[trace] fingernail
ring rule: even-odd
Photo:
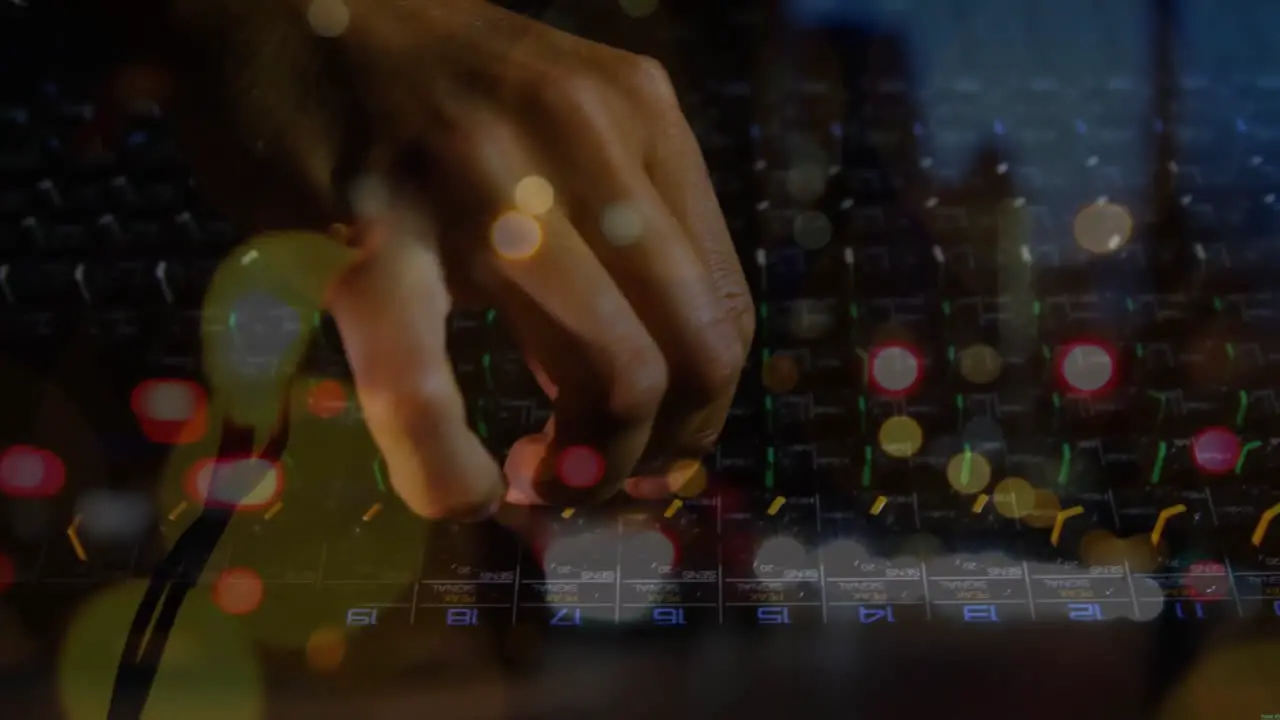
[[[634,497],[642,499],[655,499],[664,497],[670,494],[671,490],[666,475],[647,475],[629,478],[625,481],[624,485],[626,492]]]
[[[510,504],[523,506],[540,504],[540,501],[533,495],[525,489],[513,484],[508,487],[505,497],[505,501]]]
[[[498,513],[503,503],[503,499],[498,499],[488,507],[464,518],[460,518],[460,522],[478,522],[489,519]]]
[[[531,435],[519,439],[512,447],[505,461],[503,470],[507,478],[509,487],[508,492],[509,502],[520,504],[539,504],[541,501],[534,490],[537,474],[549,444],[549,438],[541,435]]]

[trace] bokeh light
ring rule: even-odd
[[[231,252],[217,268],[204,299],[204,317],[222,321],[201,324],[204,366],[211,403],[241,427],[252,428],[259,443],[277,429],[293,375],[319,325],[318,319],[333,280],[356,258],[356,252],[320,232],[277,232],[254,236]]]
[[[1095,342],[1077,342],[1062,347],[1059,352],[1058,375],[1061,381],[1070,392],[1082,394],[1092,394],[1104,392],[1112,385],[1116,377],[1116,353],[1106,346]]]
[[[893,395],[904,395],[910,393],[921,381],[923,373],[922,362],[917,354],[905,345],[897,344],[886,344],[873,349],[867,359],[869,366],[869,379],[874,389],[884,394]]]
[[[613,245],[619,247],[625,247],[631,245],[640,240],[644,232],[644,223],[640,214],[631,204],[624,202],[618,202],[607,205],[603,210],[600,219],[601,230],[608,241]]]
[[[672,492],[677,496],[683,498],[697,497],[707,489],[708,479],[706,468],[700,460],[684,459],[676,462],[668,472],[667,479]]]
[[[833,233],[833,226],[831,221],[824,213],[817,211],[807,211],[797,214],[793,221],[793,232],[796,243],[807,250],[817,250],[827,245],[831,240]]]
[[[828,178],[827,168],[817,162],[799,162],[787,172],[786,183],[789,192],[794,199],[803,205],[810,205],[820,199],[826,190]]]
[[[15,445],[7,448],[0,455],[0,494],[15,498],[47,498],[57,494],[65,487],[66,469],[61,458],[50,450],[29,445]]]
[[[542,564],[549,579],[558,575],[557,567],[580,568],[590,566],[590,561],[598,555],[600,538],[596,533],[587,531],[560,535],[550,538],[541,554]],[[581,607],[581,618],[585,620],[597,620],[614,621],[615,607],[611,604],[606,606],[593,606]],[[552,606],[569,605],[575,608],[580,607],[570,603],[558,602],[549,596],[546,601]]]
[[[770,356],[764,363],[762,369],[762,383],[768,391],[775,394],[786,394],[792,391],[799,382],[800,372],[798,365],[793,357],[788,354],[776,354]]]
[[[1018,477],[1009,477],[998,482],[992,492],[992,500],[997,512],[1004,517],[1013,518],[1020,518],[1032,511],[1036,502],[1036,492],[1033,486],[1025,479]]]
[[[1124,542],[1113,533],[1103,529],[1095,528],[1086,531],[1081,537],[1079,547],[1079,556],[1083,564],[1087,566],[1100,566],[1121,564],[1125,561]]]
[[[77,499],[77,510],[82,519],[82,528],[85,533],[104,540],[126,543],[140,542],[154,528],[153,521],[154,514],[150,499],[141,493],[104,489],[90,489]]]
[[[343,628],[335,627],[323,627],[314,631],[309,638],[306,645],[305,652],[308,665],[314,671],[321,673],[330,673],[335,671],[341,666],[347,651],[347,638]]]
[[[882,424],[878,434],[879,445],[888,456],[899,458],[908,458],[916,454],[923,445],[923,431],[919,423],[912,418],[905,416],[895,416],[888,419]]]
[[[232,364],[240,374],[250,377],[272,372],[277,362],[286,361],[286,367],[291,368],[290,355],[297,355],[299,340],[305,333],[300,315],[294,306],[274,292],[247,290],[232,298],[227,318],[230,342],[223,345],[227,356],[222,359]]]
[[[327,379],[313,382],[310,387],[307,394],[307,406],[310,413],[322,419],[329,419],[339,416],[346,410],[349,399],[347,389],[338,381]]]
[[[551,210],[555,202],[555,195],[554,188],[548,180],[539,176],[527,176],[518,182],[514,191],[514,197],[515,203],[520,212],[534,216],[541,215]]]
[[[957,491],[963,494],[972,494],[980,492],[988,485],[991,479],[991,465],[985,457],[977,452],[964,451],[954,455],[947,464],[946,473],[949,484]]]
[[[206,458],[192,465],[187,475],[186,486],[188,498],[196,504],[235,509],[240,512],[264,510],[276,503],[283,493],[286,480],[282,465],[263,458]]]
[[[171,445],[190,444],[198,441],[207,433],[208,421],[208,399],[204,387],[193,381],[168,378],[155,378],[142,381],[134,389],[131,396],[131,407],[143,433],[151,442]]]
[[[230,615],[246,615],[255,611],[261,605],[265,592],[262,580],[256,572],[248,568],[231,568],[220,573],[212,588],[212,592],[215,604],[226,613]]]
[[[582,489],[593,487],[602,480],[605,470],[605,461],[601,454],[591,447],[584,445],[574,445],[564,449],[557,460],[557,471],[562,482],[571,488]]]
[[[1116,251],[1130,239],[1134,224],[1131,214],[1123,206],[1112,203],[1104,198],[1081,209],[1074,220],[1074,233],[1076,241],[1083,249],[1096,254],[1106,254]]]
[[[508,211],[499,216],[491,226],[490,239],[493,249],[502,257],[509,260],[523,260],[532,257],[540,247],[543,239],[543,232],[540,223],[530,215],[517,211]]]
[[[992,383],[999,378],[1002,370],[1002,359],[1000,353],[989,345],[979,343],[966,347],[957,354],[958,365],[961,376],[970,383],[981,385]]]
[[[221,613],[206,594],[192,593],[187,599],[170,632],[143,718],[154,720],[181,718],[188,720],[261,720],[265,713],[265,682],[255,650],[238,621]],[[109,588],[86,602],[70,621],[60,653],[57,679],[60,704],[66,720],[100,720],[107,716],[116,672],[133,615],[144,594],[145,583],[133,582]]]
[[[623,12],[630,17],[637,19],[647,17],[656,11],[659,5],[659,0],[619,0],[619,4]]]
[[[1161,563],[1161,549],[1151,543],[1149,534],[1139,533],[1122,539],[1117,547],[1122,553],[1122,561],[1128,563],[1131,572],[1141,574],[1153,573]]]
[[[318,36],[331,38],[341,36],[346,30],[350,21],[350,12],[343,0],[312,0],[308,9],[307,18],[313,32]]]
[[[667,576],[678,562],[678,551],[674,542],[663,531],[651,529],[624,534],[621,540],[623,553],[629,557],[635,558],[641,567],[650,568],[656,575]],[[637,603],[633,605],[619,605],[619,620],[626,622],[642,621],[650,617],[647,609],[649,605]],[[650,601],[645,601],[649,604],[655,604]]]
[[[1030,510],[1021,516],[1021,521],[1029,527],[1040,529],[1052,528],[1061,509],[1060,499],[1053,491],[1046,488],[1039,488],[1035,490],[1034,499]]]
[[[764,539],[756,550],[752,569],[764,566],[773,566],[779,568],[787,568],[806,567],[808,560],[808,551],[800,541],[788,535],[778,535]],[[763,577],[771,577],[770,574]]]
[[[1192,440],[1192,460],[1202,472],[1212,475],[1222,475],[1230,473],[1234,470],[1242,451],[1241,441],[1235,433],[1226,427],[1210,427],[1195,435]]]

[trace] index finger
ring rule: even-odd
[[[464,401],[454,376],[446,351],[446,319],[451,302],[436,249],[434,229],[422,218],[413,216],[404,207],[394,207],[366,224],[364,255],[333,283],[329,296],[330,309],[342,337],[367,425],[386,461],[392,486],[411,510],[427,518],[471,519],[490,515],[500,503],[506,489],[499,467],[467,423]]]

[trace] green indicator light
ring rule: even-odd
[[[1221,311],[1223,307],[1223,303],[1220,297],[1213,297],[1213,304],[1215,311]]]
[[[948,361],[952,363],[955,361],[956,351],[954,346],[948,346],[947,353]]]
[[[869,486],[871,482],[872,464],[872,448],[869,446],[864,446],[864,463],[861,481],[864,488]]]
[[[1225,344],[1226,350],[1228,354],[1229,361],[1234,362],[1235,356],[1234,344],[1229,342]]]
[[[1158,446],[1157,455],[1150,479],[1150,484],[1155,485],[1159,483],[1166,454],[1167,454],[1167,442],[1161,441]]]
[[[1242,449],[1234,470],[1236,475],[1240,475],[1244,465],[1247,454],[1254,449],[1262,446],[1262,442],[1258,441],[1253,441],[1246,444]]]
[[[497,314],[497,310],[493,309],[486,310],[485,319],[486,324],[491,325],[495,322]]]
[[[1134,302],[1132,298],[1126,298],[1126,304],[1127,310],[1131,312],[1134,310],[1135,306]]]
[[[1247,414],[1248,406],[1248,395],[1246,391],[1242,390],[1238,393],[1239,403],[1236,418],[1236,423],[1237,427],[1242,427]]]
[[[487,425],[483,419],[479,419],[477,422],[477,434],[483,439],[488,439],[489,435]]]
[[[1135,352],[1138,357],[1141,358],[1144,356],[1145,351],[1144,344],[1138,343],[1135,347]]]
[[[493,386],[493,382],[491,370],[491,356],[488,352],[482,355],[481,361],[486,384],[487,387],[492,388]]]
[[[1057,480],[1059,485],[1065,485],[1068,478],[1071,459],[1071,449],[1069,443],[1063,443],[1061,447],[1062,450],[1061,455],[1060,466]]]
[[[1032,308],[1033,316],[1039,317],[1041,313],[1041,302],[1037,300],[1033,302]]]
[[[774,448],[771,446],[766,449],[766,456],[767,466],[765,476],[765,485],[767,489],[773,489],[774,485],[774,463],[775,455]]]
[[[228,319],[228,325],[229,329],[234,330],[236,329],[237,321],[237,316],[235,312],[230,312]]]
[[[849,307],[849,312],[851,317],[855,319],[859,317],[859,311],[857,303],[851,303]]]
[[[1062,402],[1061,397],[1059,393],[1054,393],[1051,397],[1054,408],[1057,409],[1061,407]]]
[[[950,301],[943,301],[942,308],[944,316],[949,316],[951,313],[951,306]]]
[[[384,476],[382,468],[382,459],[379,457],[374,460],[373,465],[373,470],[376,482],[378,487],[381,492],[386,492],[386,488]]]

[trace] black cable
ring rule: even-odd
[[[133,619],[118,666],[106,720],[140,720],[143,713],[171,632],[187,594],[198,584],[206,566],[235,513],[235,507],[211,507],[206,505],[197,519],[183,532],[167,555],[156,567]],[[288,441],[289,427],[287,403],[280,432],[272,437],[261,453],[253,453],[254,440],[252,431],[236,427],[228,421],[224,425],[216,458],[253,456],[274,462],[279,460]]]

